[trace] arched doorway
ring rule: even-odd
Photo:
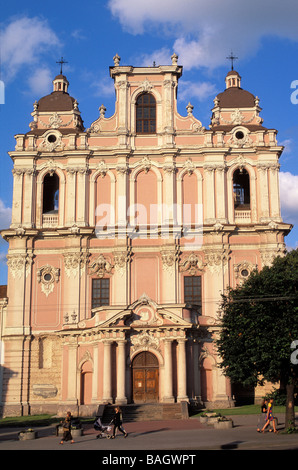
[[[133,403],[142,403],[157,402],[159,398],[159,366],[157,357],[150,352],[146,351],[140,353],[133,359],[132,366],[132,379]]]

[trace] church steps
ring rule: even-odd
[[[188,418],[187,404],[178,403],[170,404],[156,403],[151,404],[137,404],[125,405],[121,406],[122,413],[124,422],[143,421],[162,420],[183,419]],[[105,424],[110,423],[112,419],[115,412],[116,405],[106,405],[103,413],[102,420]]]

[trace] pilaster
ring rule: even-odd
[[[167,338],[165,339],[164,340],[164,385],[163,387],[164,391],[163,402],[172,403],[174,402],[173,389],[173,381],[172,358],[172,340]]]

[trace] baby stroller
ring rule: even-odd
[[[108,439],[112,438],[110,433],[112,429],[112,427],[110,426],[105,426],[101,423],[101,419],[99,418],[97,418],[93,425],[95,430],[99,431],[99,433],[96,437],[96,439],[101,439],[105,437]]]

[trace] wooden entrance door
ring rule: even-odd
[[[134,403],[143,403],[154,402],[158,401],[159,377],[159,370],[158,361],[155,355],[149,352],[145,351],[137,355],[134,359],[132,364],[133,376],[133,399]]]

